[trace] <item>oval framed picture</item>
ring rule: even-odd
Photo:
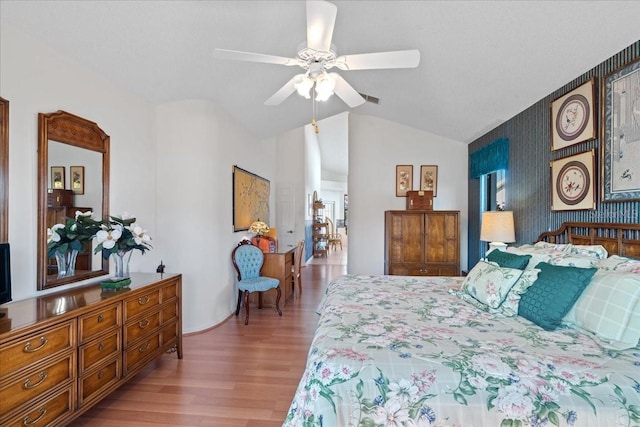
[[[595,79],[591,79],[577,88],[552,102],[551,109],[552,151],[595,138],[596,136],[596,129],[594,97],[595,89]]]

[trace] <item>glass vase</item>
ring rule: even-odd
[[[130,277],[129,270],[129,262],[133,251],[127,251],[125,252],[116,252],[112,254],[113,256],[115,269],[114,278],[119,279],[124,279]]]
[[[75,275],[75,270],[76,260],[79,250],[72,249],[65,252],[55,252],[55,256],[57,264],[58,274],[58,278],[69,277]]]

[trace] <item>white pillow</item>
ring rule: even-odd
[[[594,333],[600,338],[609,341],[617,348],[628,348],[635,347],[640,339],[640,275],[626,272],[598,271],[565,318],[565,322]]]
[[[599,263],[598,259],[593,257],[587,256],[578,255],[570,253],[562,252],[559,252],[552,254],[548,264],[559,266],[575,267],[582,268],[590,268],[594,267]]]
[[[522,270],[501,267],[483,261],[479,261],[468,274],[461,288],[463,292],[471,296],[482,303],[494,309],[498,308],[506,298],[508,293],[515,284],[522,274]]]
[[[636,273],[640,273],[640,260],[636,260],[616,255],[611,256],[598,262],[597,266],[600,270],[613,271],[631,272]]]
[[[574,254],[592,257],[599,259],[606,259],[608,255],[608,251],[601,245],[576,245],[570,244],[568,248],[569,252]]]
[[[518,255],[530,255],[531,257],[527,266],[526,270],[534,269],[537,264],[541,262],[549,262],[552,256],[548,253],[537,250],[530,245],[526,245],[523,247],[508,247],[505,251]],[[552,253],[556,253],[558,251],[552,251]]]

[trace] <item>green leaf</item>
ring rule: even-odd
[[[626,405],[627,400],[626,397],[619,386],[618,385],[614,385],[614,391],[615,393],[618,397],[623,405]]]
[[[509,419],[503,419],[500,425],[500,427],[513,427],[513,420]]]
[[[455,392],[453,394],[454,398],[457,402],[461,404],[466,405],[468,404],[466,398],[461,393]]]
[[[561,425],[560,424],[560,420],[556,412],[552,411],[550,412],[549,413],[548,418],[551,423],[557,426]]]

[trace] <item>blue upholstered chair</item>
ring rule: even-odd
[[[264,261],[264,255],[261,249],[253,245],[248,241],[244,240],[239,243],[232,253],[232,261],[237,273],[238,301],[235,315],[239,316],[241,301],[244,300],[246,314],[245,325],[247,325],[249,320],[249,296],[251,292],[260,292],[259,297],[259,308],[262,308],[262,292],[275,288],[277,292],[276,301],[276,310],[281,317],[282,315],[279,305],[281,294],[280,283],[278,279],[268,277],[259,275]]]

